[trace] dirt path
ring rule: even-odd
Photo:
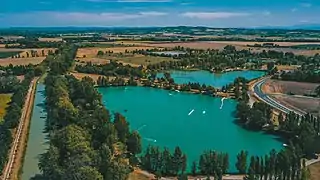
[[[19,178],[19,172],[26,145],[28,131],[29,129],[31,114],[33,106],[34,100],[34,96],[36,88],[36,86],[38,78],[34,78],[31,82],[29,88],[25,101],[25,104],[22,111],[20,122],[14,136],[14,140],[12,145],[11,148],[7,164],[4,169],[3,176],[1,179],[6,180],[18,180]]]

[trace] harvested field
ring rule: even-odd
[[[93,64],[105,64],[110,63],[110,60],[102,58],[80,58],[82,59],[77,59],[78,63],[83,64],[87,64],[85,63],[91,62]]]
[[[222,50],[227,44],[218,43],[207,41],[202,41],[204,42],[198,41],[200,42],[178,42],[168,43],[170,42],[162,43],[157,43],[159,42],[144,44],[146,45],[155,47],[172,48],[177,46],[181,46],[186,48],[199,49],[217,49]],[[249,47],[247,47],[240,45],[242,46],[237,46],[235,47],[239,50],[244,49],[249,49]]]
[[[300,67],[302,66],[296,65],[278,65],[276,66],[278,70],[295,70],[299,68]]]
[[[64,39],[60,38],[38,38],[39,41],[46,42],[60,42]]]
[[[8,106],[9,101],[10,103],[11,98],[11,94],[0,94],[0,123],[1,123],[5,114],[6,109]]]
[[[176,61],[175,59],[167,57],[159,57],[151,56],[137,55],[133,55],[135,56],[119,57],[106,57],[111,60],[116,60],[120,62],[125,63],[137,65],[142,65],[147,66],[147,65],[159,63],[165,61]]]
[[[319,180],[320,178],[320,162],[313,164],[309,166],[310,174],[310,180]]]
[[[265,43],[271,43],[278,44],[280,46],[288,46],[305,45],[320,45],[320,42],[254,42],[238,41],[211,41],[218,44],[233,45],[239,45],[243,46],[250,45],[260,44],[261,45]]]
[[[231,45],[235,46],[237,50],[249,49],[253,52],[262,52],[263,50],[267,51],[270,50],[286,52],[291,52],[299,55],[312,56],[318,53],[320,53],[320,50],[305,50],[301,49],[285,48],[272,48],[252,47],[247,47],[246,45],[252,42],[244,42],[224,41],[201,41],[197,42],[187,42],[159,43],[159,42],[143,44],[146,46],[150,46],[168,48],[172,48],[177,46],[181,46],[186,48],[199,49],[217,49],[221,50],[227,45]]]
[[[32,58],[14,58],[0,59],[0,66],[7,66],[11,64],[15,66],[16,65],[22,65],[35,64],[33,65],[39,64],[46,58],[44,57],[36,57]]]
[[[108,51],[113,51],[113,53],[124,53],[127,49],[127,51],[142,50],[152,49],[156,47],[143,46],[139,47],[135,46],[136,47],[121,47],[103,48],[82,48],[78,49],[77,56],[77,58],[90,57],[96,57],[98,52],[101,51],[105,52]]]
[[[310,94],[314,92],[314,91],[320,84],[312,83],[297,82],[291,81],[284,81],[268,79],[262,88],[265,93],[269,94],[276,93],[280,93],[287,94],[292,93],[296,95],[301,95]]]
[[[69,73],[72,75],[76,78],[80,80],[85,77],[90,77],[91,78],[96,82],[100,76],[104,76],[102,75],[93,74],[79,73]]]
[[[107,42],[94,42],[92,43],[103,44],[115,44],[130,45],[141,45],[145,46],[149,44],[149,43],[153,43],[155,41],[136,41],[132,40],[134,41],[123,41]]]
[[[153,179],[143,174],[137,173],[138,172],[133,172],[129,174],[128,180],[150,180]]]
[[[320,109],[320,99],[318,98],[300,97],[296,96],[284,95],[272,95],[272,97],[282,104],[283,104],[293,109],[302,110],[302,111],[314,114],[318,114],[318,112]]]

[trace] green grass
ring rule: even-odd
[[[129,57],[131,56],[121,57],[117,57],[114,56],[110,57],[106,57],[107,59],[120,61],[124,63],[128,63],[138,65],[147,65],[159,63],[165,61],[176,61],[175,59],[167,57],[163,57],[147,56],[135,56]]]
[[[0,58],[6,58],[11,57],[18,54],[22,52],[23,51],[14,51],[10,52],[0,52]]]
[[[5,110],[8,105],[9,101],[10,103],[11,98],[11,94],[0,94],[0,124],[3,120],[3,118],[5,114]]]

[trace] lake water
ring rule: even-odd
[[[22,180],[29,180],[30,178],[35,176],[35,175],[40,173],[40,171],[38,167],[39,159],[39,155],[45,152],[49,146],[46,142],[46,133],[44,133],[45,123],[47,115],[45,111],[45,104],[44,106],[45,98],[44,92],[46,87],[42,84],[37,84],[37,88],[36,90],[34,106],[32,114],[30,128],[29,133],[29,137],[26,152],[24,159],[24,162],[22,176]]]
[[[187,83],[190,82],[203,84],[210,85],[214,87],[221,88],[221,87],[234,82],[234,80],[238,77],[244,77],[249,80],[253,79],[258,78],[264,75],[266,73],[263,71],[234,71],[226,73],[217,74],[215,73],[211,73],[207,71],[170,71],[171,76],[175,81],[176,83],[181,84]],[[163,77],[163,73],[159,73],[157,77]]]
[[[169,148],[172,152],[176,146],[180,146],[183,152],[187,153],[189,168],[193,160],[198,160],[200,154],[207,150],[214,150],[222,152],[228,152],[230,159],[230,172],[235,172],[236,155],[242,150],[248,150],[251,155],[264,155],[273,149],[278,150],[282,148],[282,144],[274,138],[277,137],[257,132],[248,131],[240,127],[233,123],[234,119],[233,115],[237,102],[230,99],[225,100],[222,108],[220,110],[221,102],[221,98],[215,98],[206,96],[183,93],[172,92],[158,89],[139,87],[114,87],[110,88],[99,88],[99,91],[102,95],[105,106],[112,112],[119,112],[126,116],[130,124],[132,130],[138,130],[142,138],[142,144],[144,149],[150,144]]]

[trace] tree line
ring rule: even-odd
[[[0,145],[1,143],[0,150],[0,171],[3,171],[3,169],[8,159],[9,150],[10,150],[12,142],[13,142],[13,133],[15,128],[17,128],[20,121],[20,119],[23,107],[25,102],[25,98],[27,94],[29,87],[30,83],[34,76],[35,75],[31,73],[27,73],[29,74],[26,74],[24,80],[20,83],[15,84],[12,88],[13,96],[12,94],[11,101],[9,105],[9,106],[6,110],[6,114],[5,114],[3,123],[0,123]]]
[[[141,139],[138,133],[130,131],[129,124],[121,114],[115,114],[113,120],[110,113],[102,103],[101,96],[94,87],[94,81],[90,78],[86,77],[79,81],[74,76],[66,75],[68,70],[73,66],[75,54],[72,47],[66,46],[53,58],[48,63],[50,70],[45,82],[46,88],[46,107],[48,114],[46,122],[46,130],[49,132],[50,146],[47,152],[40,156],[39,168],[43,174],[35,176],[34,179],[48,179],[93,180],[111,179],[116,180],[126,180],[131,168],[130,163],[134,161],[135,155],[141,152]],[[129,163],[126,159],[130,159]]]
[[[301,55],[296,55],[291,52],[286,52],[270,50],[263,50],[260,52],[254,52],[249,49],[237,50],[233,45],[226,45],[223,50],[209,49],[205,50],[197,49],[193,49],[181,47],[176,47],[173,49],[186,52],[179,61],[171,61],[161,62],[156,64],[152,64],[148,65],[148,69],[155,70],[182,69],[189,67],[197,68],[205,70],[211,70],[217,72],[222,71],[229,68],[246,68],[257,69],[261,68],[264,63],[265,65],[265,59],[274,61],[278,65],[287,65],[310,64],[319,64],[320,60],[319,54],[310,57]]]
[[[118,63],[114,61],[109,62],[111,63],[100,65],[95,65],[90,62],[89,62],[85,65],[76,65],[75,70],[81,73],[97,74],[101,75],[112,76],[124,76],[137,77],[141,78],[144,76],[144,72],[142,71],[143,67],[142,66],[138,67],[132,67],[129,65],[125,65],[125,67],[122,63]]]
[[[272,150],[267,154],[263,156],[249,156],[248,152],[243,150],[237,154],[236,160],[235,164],[230,164],[229,159],[229,155],[226,153],[222,153],[211,150],[203,152],[199,157],[198,161],[193,161],[190,166],[188,172],[187,169],[188,163],[186,154],[183,153],[180,147],[176,147],[172,153],[168,148],[161,149],[158,147],[149,145],[144,153],[141,157],[141,167],[146,170],[155,174],[157,178],[166,177],[179,177],[179,179],[187,179],[187,175],[212,177],[217,180],[222,180],[223,175],[228,173],[231,166],[235,166],[237,171],[232,173],[245,175],[245,180],[270,180],[274,179],[285,180],[307,180],[309,177],[309,172],[305,166],[305,161],[301,161],[302,156],[300,150],[293,147],[286,148],[278,152]]]

